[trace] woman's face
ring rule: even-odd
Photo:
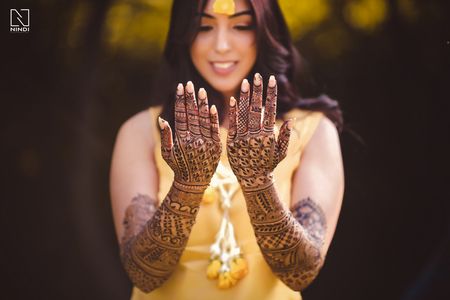
[[[200,16],[201,19],[198,33],[190,49],[190,54],[194,65],[201,75],[212,87],[226,96],[234,95],[239,87],[241,82],[247,75],[255,63],[257,54],[254,22],[249,3],[244,0],[235,0],[235,15],[217,14],[213,12],[213,5],[214,1],[208,1],[205,10]]]

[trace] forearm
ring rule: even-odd
[[[274,273],[287,285],[294,290],[300,291],[310,284],[317,275],[323,264],[324,260],[320,253],[320,249],[321,241],[316,239],[308,233],[304,226],[293,216],[291,212],[284,209],[273,184],[265,188],[250,192],[244,192],[248,211],[258,244],[266,261],[269,265]]]
[[[168,279],[175,268],[185,248],[199,208],[204,189],[200,188],[196,191],[187,191],[182,185],[174,183],[171,188],[166,197],[153,215],[136,235],[123,243],[121,254],[123,264],[130,278],[136,286],[145,292],[149,292],[159,287]]]

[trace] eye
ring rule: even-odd
[[[209,31],[213,29],[213,27],[209,25],[200,25],[198,31],[201,32],[205,32]]]
[[[240,31],[253,30],[254,28],[254,26],[252,25],[238,25],[234,26],[235,29]]]

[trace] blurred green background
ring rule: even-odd
[[[108,175],[112,149],[117,130],[126,119],[151,104],[152,79],[156,76],[168,26],[171,1],[157,0],[67,0],[6,1],[3,41],[2,117],[0,121],[3,195],[0,207],[0,225],[2,229],[1,264],[5,299],[128,299],[131,285],[120,265],[109,200]],[[304,293],[304,299],[449,299],[450,265],[449,252],[450,213],[448,179],[450,144],[450,109],[448,92],[450,74],[450,27],[448,1],[391,0],[280,0],[295,43],[306,59],[314,88],[340,101],[347,124],[341,138],[346,173],[346,191],[340,221],[325,266],[317,280]],[[8,32],[9,8],[31,8],[31,31],[25,34]]]

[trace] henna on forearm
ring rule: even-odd
[[[325,220],[323,213],[316,210],[310,212],[309,208],[315,209],[319,206],[312,206],[310,198],[308,202],[300,201],[300,204],[295,206],[294,214],[284,209],[278,197],[275,187],[272,185],[257,191],[244,193],[248,211],[258,244],[266,261],[276,275],[287,285],[294,290],[300,291],[310,284],[318,274],[324,262],[324,258],[320,255],[320,248],[323,242]]]
[[[277,87],[275,78],[270,76],[264,112],[262,117],[262,79],[259,74],[255,74],[251,101],[249,100],[250,90],[249,84],[245,79],[242,84],[240,98],[237,104],[234,98],[230,100],[229,121],[230,126],[227,143],[227,152],[231,167],[239,182],[244,194],[248,211],[258,244],[265,259],[275,274],[286,284],[294,290],[300,290],[306,287],[317,275],[324,261],[320,251],[325,229],[320,227],[326,222],[322,214],[314,214],[315,220],[309,220],[313,215],[311,208],[317,211],[318,206],[314,206],[309,202],[301,202],[294,211],[294,215],[289,211],[284,209],[273,184],[273,170],[287,154],[290,135],[293,124],[292,120],[284,121],[277,139],[274,130],[276,117],[277,95]]]
[[[222,149],[219,134],[219,124],[217,108],[213,105],[210,110],[205,89],[200,89],[198,95],[199,101],[197,105],[192,82],[188,82],[185,89],[181,83],[177,88],[175,107],[175,140],[172,134],[171,128],[167,121],[159,118],[159,124],[161,131],[161,153],[164,159],[174,172],[174,182],[167,196],[153,215],[146,201],[140,202],[133,202],[127,211],[127,215],[147,216],[147,222],[142,226],[142,216],[136,224],[131,225],[129,220],[125,221],[125,235],[122,248],[122,260],[124,266],[135,286],[146,292],[150,292],[164,283],[175,269],[187,243],[192,228],[204,193],[217,167]]]
[[[157,210],[147,201],[135,201],[128,207],[124,223],[126,228],[121,247],[121,256],[124,267],[133,283],[144,292],[149,292],[159,287],[168,279],[175,268],[185,248],[201,202],[203,191],[196,193],[183,191],[181,186],[175,183]],[[149,217],[142,226],[145,216]],[[130,217],[135,215],[139,218]]]

